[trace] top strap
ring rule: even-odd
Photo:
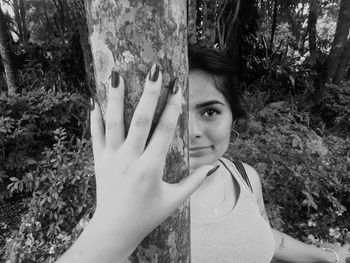
[[[253,193],[253,189],[250,182],[249,178],[242,162],[238,160],[233,160],[232,162],[235,166],[242,178],[246,183],[252,193]],[[231,174],[233,176],[230,170],[223,161],[219,159],[219,160],[226,168]]]
[[[242,162],[238,160],[233,160],[233,162],[239,172],[244,180],[247,184],[253,194],[253,189],[250,182],[249,178]]]

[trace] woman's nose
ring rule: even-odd
[[[194,140],[199,138],[202,137],[203,132],[202,129],[200,122],[201,121],[196,120],[196,118],[190,115],[189,118],[189,134],[190,140]]]

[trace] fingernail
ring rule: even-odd
[[[119,75],[117,71],[112,71],[111,81],[111,85],[113,88],[117,88],[119,85]]]
[[[149,75],[149,80],[153,82],[156,82],[158,80],[159,74],[159,68],[158,64],[154,63],[152,66],[151,71]]]
[[[172,95],[173,93],[173,95],[177,93],[179,89],[178,78],[176,77],[173,82],[171,88],[172,86],[171,93]]]
[[[212,169],[207,173],[207,177],[208,177],[214,173],[220,166],[221,165],[218,165]]]
[[[93,98],[90,98],[90,111],[93,111],[95,107],[95,102]]]

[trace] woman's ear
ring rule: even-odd
[[[234,130],[236,126],[237,121],[238,120],[234,119],[233,118],[232,123],[231,129]]]

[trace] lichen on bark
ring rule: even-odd
[[[145,78],[154,62],[159,64],[163,73],[163,82],[162,89],[154,119],[153,130],[155,124],[159,118],[167,98],[169,91],[168,87],[177,79],[184,96],[184,101],[188,101],[187,77],[188,73],[187,50],[187,18],[186,1],[182,0],[178,1],[167,0],[163,1],[151,0],[128,1],[124,0],[108,0],[104,1],[94,0],[86,0],[85,2],[89,31],[94,63],[98,99],[105,109],[107,102],[107,94],[110,81],[110,74],[112,70],[116,70],[124,77],[126,86],[125,109],[124,113],[126,127],[129,127],[134,110],[141,95]],[[129,259],[129,262],[190,262],[189,227],[189,211],[188,202],[175,211],[173,215],[145,239]],[[188,163],[187,148],[188,142],[187,125],[188,121],[187,110],[187,103],[183,103],[183,113],[179,119],[177,131],[167,157],[164,179],[169,182],[176,182],[188,174]]]

